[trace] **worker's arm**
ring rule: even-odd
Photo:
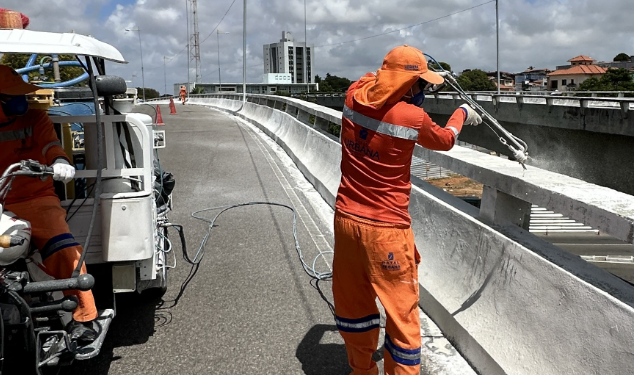
[[[417,143],[425,148],[434,150],[443,151],[449,150],[453,147],[467,117],[465,112],[460,108],[458,108],[451,117],[444,128],[434,123],[427,113],[424,113],[422,126],[419,132]]]
[[[46,165],[51,165],[58,159],[62,159],[69,163],[70,163],[67,155],[62,147],[62,145],[55,132],[53,124],[45,111],[36,110],[33,117],[35,123],[34,126],[34,134],[35,140],[41,149],[42,155],[45,159]]]

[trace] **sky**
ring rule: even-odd
[[[278,42],[283,31],[291,31],[296,41],[304,42],[304,21],[308,43],[315,45],[314,72],[322,77],[328,73],[353,80],[380,67],[384,55],[395,46],[405,44],[415,46],[438,60],[449,63],[456,73],[468,68],[496,71],[496,2],[488,0],[401,0],[396,3],[389,0],[247,0],[247,82],[262,82],[263,66],[263,45]],[[194,32],[190,3],[186,0],[50,0],[46,1],[2,0],[2,7],[22,12],[31,18],[30,30],[58,32],[73,32],[90,35],[117,48],[129,64],[108,63],[106,71],[131,81],[128,85],[137,87],[142,85],[141,65],[146,87],[173,94],[173,84],[186,82],[188,78],[188,18],[190,34]],[[634,23],[631,18],[633,8],[631,0],[499,0],[500,45],[499,62],[501,71],[515,73],[523,71],[529,67],[554,69],[558,65],[565,65],[568,59],[584,54],[600,61],[610,61],[621,52],[634,56]],[[197,9],[201,62],[201,82],[242,82],[243,38],[243,0],[199,0]],[[190,81],[195,79],[195,63],[190,60]],[[138,28],[141,32],[124,30]],[[225,33],[217,36],[216,29]],[[304,20],[304,3],[307,16]]]

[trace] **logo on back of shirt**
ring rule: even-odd
[[[366,129],[362,128],[359,133],[359,137],[364,140],[366,140],[368,135],[368,131]]]

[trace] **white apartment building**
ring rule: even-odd
[[[282,31],[282,38],[279,43],[268,44],[263,46],[264,74],[273,73],[290,73],[291,79],[291,83],[314,83],[314,59],[313,57],[314,45],[309,43],[307,47],[305,42],[296,42],[289,31]],[[306,63],[304,63],[304,52],[306,52]]]

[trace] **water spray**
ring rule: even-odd
[[[500,123],[491,115],[478,103],[462,89],[453,73],[445,70],[432,56],[425,54],[429,61],[435,64],[433,71],[440,74],[445,78],[445,82],[453,88],[465,102],[466,102],[481,115],[484,124],[488,126],[496,135],[501,143],[509,149],[514,159],[518,161],[526,171],[525,163],[528,158],[528,147],[525,142],[502,127]],[[498,134],[498,130],[502,135]]]

